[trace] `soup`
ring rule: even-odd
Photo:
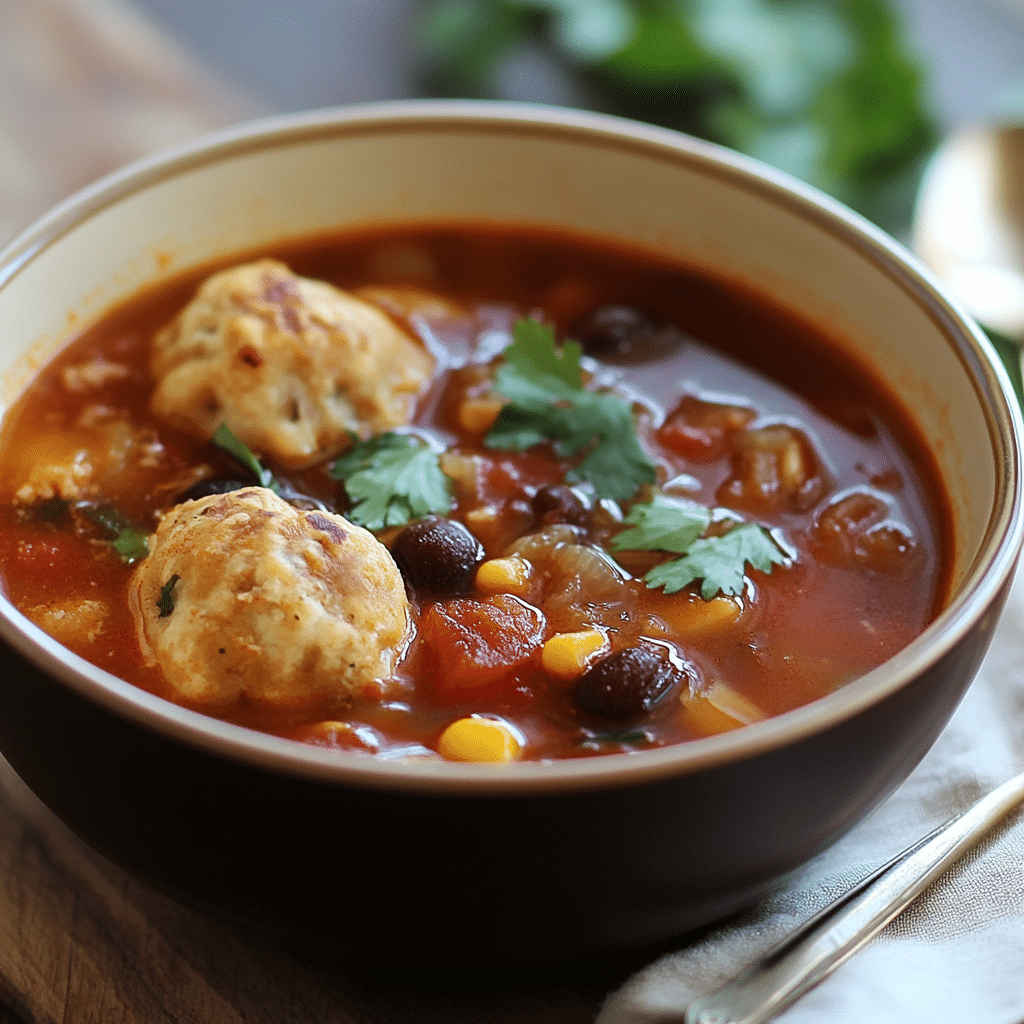
[[[759,295],[641,253],[547,232],[470,226],[365,232],[319,238],[175,280],[108,314],[46,365],[5,419],[0,445],[0,572],[10,600],[55,638],[99,666],[155,694],[226,720],[307,743],[385,757],[478,761],[563,758],[638,751],[738,728],[816,700],[882,663],[925,629],[945,599],[949,517],[929,455],[896,400],[836,346]]]

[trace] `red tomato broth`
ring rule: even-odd
[[[467,521],[491,558],[539,527],[530,499],[539,486],[561,483],[569,464],[545,445],[520,453],[494,451],[458,423],[459,401],[483,392],[484,368],[471,360],[473,336],[507,328],[520,315],[542,315],[564,338],[581,315],[601,304],[622,303],[648,309],[689,336],[682,349],[657,362],[598,367],[599,379],[623,380],[641,404],[637,431],[665,477],[691,477],[689,496],[708,505],[723,504],[782,533],[800,553],[793,565],[748,573],[755,599],[742,601],[741,630],[712,629],[698,640],[651,634],[673,602],[694,601],[685,592],[672,598],[629,579],[612,630],[615,645],[676,643],[692,668],[694,693],[722,680],[767,717],[819,698],[875,667],[911,641],[934,617],[945,597],[951,518],[928,450],[893,396],[835,344],[756,294],[639,253],[548,232],[475,228],[390,229],[314,240],[273,253],[296,272],[344,287],[414,285],[461,303],[471,316],[429,319],[430,331],[452,354],[420,406],[416,422],[453,442],[459,454],[481,461],[473,494],[458,489],[453,518]],[[413,642],[383,703],[374,692],[348,706],[318,702],[281,708],[250,701],[200,710],[243,725],[333,748],[427,754],[447,724],[470,713],[498,716],[511,722],[525,739],[524,757],[539,759],[629,750],[693,739],[709,731],[685,711],[689,690],[659,703],[643,721],[608,726],[590,719],[571,702],[572,683],[553,678],[540,664],[541,642],[554,630],[540,600],[539,621],[492,637],[484,669],[471,666],[471,643],[446,645],[440,634],[479,621],[470,605],[413,601],[424,628]],[[0,440],[0,480],[25,480],[33,462],[65,453],[88,406],[102,441],[125,433],[159,440],[145,464],[112,461],[102,474],[104,495],[133,520],[151,521],[192,478],[195,465],[223,471],[229,464],[211,447],[152,421],[149,411],[148,340],[186,304],[209,268],[130,300],[83,333],[46,366],[6,418]],[[130,569],[97,535],[29,517],[3,493],[0,508],[0,574],[11,601],[86,659],[158,695],[168,696],[159,670],[143,664],[126,602]],[[728,443],[730,427],[696,439],[672,421],[674,411],[702,404],[749,407],[757,420],[799,427],[821,483],[803,508],[763,501],[729,489],[738,453]],[[814,529],[827,501],[853,489],[879,494],[916,541],[895,572],[866,569],[848,532],[880,522],[877,511],[853,508],[836,533]],[[63,632],[51,609],[90,601],[99,606],[88,636]],[[75,366],[113,362],[125,371],[78,395],[65,384]],[[338,503],[340,487],[320,468],[285,475],[307,494]],[[640,575],[659,556],[628,552],[620,558]],[[501,514],[473,521],[473,512],[494,507]],[[591,537],[605,542],[615,529],[606,525]],[[423,323],[395,318],[422,334]]]

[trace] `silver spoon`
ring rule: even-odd
[[[1019,344],[1024,343],[1024,124],[967,128],[951,135],[936,151],[923,176],[913,216],[911,247],[981,324],[995,330]]]
[[[864,879],[848,893],[823,910],[757,962],[716,992],[693,1001],[685,1015],[685,1024],[760,1024],[773,1018],[834,971],[895,917],[1011,810],[1024,801],[1024,772],[1009,780]]]

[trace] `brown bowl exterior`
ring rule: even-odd
[[[540,965],[607,954],[685,933],[755,900],[783,875],[829,846],[893,790],[923,757],[955,709],[989,645],[1006,586],[974,627],[940,660],[887,698],[826,729],[746,758],[645,782],[584,790],[520,795],[399,792],[317,781],[237,761],[167,738],[91,702],[9,650],[0,682],[0,747],[18,774],[57,816],[102,854],[175,898],[258,927],[334,948],[358,962],[456,971]]]
[[[885,665],[810,706],[729,734],[661,750],[545,765],[397,764],[309,748],[214,721],[141,692],[67,652],[0,600],[0,750],[32,790],[71,828],[112,861],[183,901],[265,928],[332,946],[366,962],[494,968],[586,957],[681,935],[743,905],[842,835],[907,777],[946,723],[982,661],[1009,586],[1022,534],[1020,417],[1006,379],[979,331],[896,244],[833,202],[759,165],[670,132],[579,112],[487,104],[429,103],[313,113],[244,128],[121,172],[59,208],[0,254],[0,368],[7,398],[73,330],[128,294],[183,269],[275,241],[363,223],[486,219],[575,230],[653,250],[760,287],[854,349],[900,393],[935,451],[952,506],[955,536],[950,603],[924,635]]]

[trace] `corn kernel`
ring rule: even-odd
[[[459,424],[466,430],[472,433],[482,433],[490,429],[505,403],[500,399],[468,398],[460,403],[457,414]]]
[[[517,591],[525,585],[531,575],[531,564],[517,555],[505,558],[498,558],[485,561],[478,567],[475,578],[475,585],[478,590],[491,594]]]
[[[469,495],[475,494],[478,489],[482,470],[482,459],[477,455],[470,456],[457,454],[449,450],[441,454],[439,460],[442,471],[454,481],[457,490],[460,494]]]
[[[542,650],[542,665],[548,673],[562,679],[570,679],[582,675],[586,669],[591,656],[607,646],[607,639],[604,633],[596,629],[587,629],[583,631],[555,634],[545,644]]]
[[[498,719],[473,715],[454,721],[442,732],[438,744],[438,752],[449,761],[471,762],[508,762],[517,758],[521,749],[520,741],[512,727]]]
[[[465,513],[464,517],[469,523],[486,527],[488,524],[492,524],[499,519],[498,509],[492,505],[485,505],[470,509]]]

